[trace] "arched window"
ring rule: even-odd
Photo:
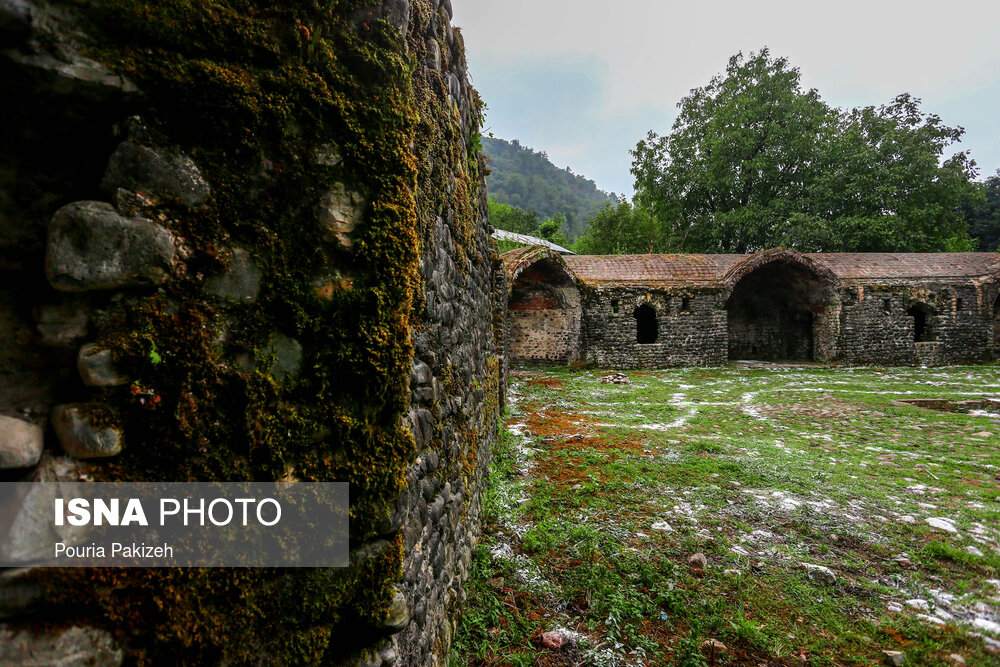
[[[930,307],[924,304],[916,304],[907,310],[907,314],[914,318],[914,342],[931,342],[935,340],[932,322],[933,311]]]
[[[646,303],[636,308],[633,314],[636,320],[637,332],[637,342],[640,344],[647,344],[656,343],[658,336],[658,326],[655,309]]]

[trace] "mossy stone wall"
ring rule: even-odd
[[[350,481],[352,566],[341,570],[161,570],[27,571],[4,575],[6,631],[49,645],[72,634],[98,663],[177,664],[432,664],[445,654],[478,523],[480,491],[504,390],[502,274],[488,236],[482,154],[477,147],[482,105],[468,81],[461,35],[451,24],[451,4],[437,0],[295,0],[269,3],[238,0],[36,0],[3,4],[0,26],[6,87],[1,165],[6,216],[0,222],[0,289],[13,314],[0,348],[21,364],[0,376],[3,414],[47,428],[38,464],[3,472],[7,479]],[[83,461],[65,456],[80,449],[46,420],[55,405],[74,405],[92,428],[117,432],[120,448]]]

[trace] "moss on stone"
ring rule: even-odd
[[[167,650],[181,663],[213,662],[291,664],[328,662],[368,640],[386,616],[403,558],[399,535],[380,535],[415,453],[413,439],[400,420],[409,402],[410,331],[418,315],[420,243],[445,202],[460,212],[454,238],[461,249],[471,249],[479,192],[481,158],[470,147],[453,112],[444,113],[447,91],[423,77],[397,30],[380,20],[359,20],[368,4],[357,0],[299,0],[265,3],[236,0],[120,0],[91,11],[95,36],[91,55],[133,80],[144,94],[138,111],[147,128],[142,141],[190,154],[213,189],[209,205],[194,211],[169,203],[151,212],[183,240],[189,251],[185,272],[150,297],[124,299],[108,308],[99,337],[137,380],[131,387],[104,391],[101,398],[121,411],[129,444],[124,454],[96,470],[106,480],[276,480],[292,471],[303,481],[347,481],[352,485],[351,537],[354,544],[387,537],[389,548],[347,570],[103,570],[54,572],[69,608],[97,611],[109,627],[118,628],[137,664],[152,663]],[[205,276],[219,269],[224,248],[236,244],[251,251],[264,268],[265,282],[257,304],[221,307],[206,301],[201,290]],[[323,244],[315,210],[320,197],[338,182],[365,193],[369,204],[364,222],[353,232],[350,252]],[[260,372],[244,372],[236,361],[240,354],[256,355],[275,332],[298,339],[306,351],[302,372],[294,381],[280,383]],[[318,298],[314,287],[317,275],[332,271],[349,277]],[[344,159],[333,167],[316,157],[330,143]],[[428,20],[431,3],[415,2],[416,21]],[[452,165],[462,167],[451,190]],[[460,50],[445,54],[449,61],[462,58]],[[475,122],[482,120],[478,97]]]

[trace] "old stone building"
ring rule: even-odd
[[[999,255],[994,253],[939,253],[933,254],[839,253],[804,254],[779,248],[748,255],[671,255],[563,256],[544,248],[526,246],[503,255],[509,283],[510,342],[512,361],[547,363],[586,362],[600,367],[631,368],[724,364],[729,360],[790,360],[900,365],[985,362],[1000,350]]]

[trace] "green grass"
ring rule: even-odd
[[[950,653],[961,653],[970,665],[1000,663],[978,632],[998,641],[1000,636],[972,623],[1000,619],[1000,533],[1000,419],[926,410],[893,402],[901,398],[941,397],[956,400],[1000,395],[1000,369],[994,366],[933,369],[734,367],[631,372],[632,385],[602,384],[602,372],[549,369],[515,372],[509,429],[499,445],[485,502],[484,535],[474,557],[467,602],[459,618],[452,665],[661,665],[744,664],[877,665],[884,650],[902,650],[911,665],[945,664]],[[572,647],[553,651],[542,646],[541,633],[558,628],[576,632]],[[802,562],[831,568],[837,581],[810,578]],[[700,577],[687,567],[689,555],[705,553],[709,566]],[[728,650],[713,656],[702,646],[708,640],[722,641]],[[927,523],[931,518],[951,520],[955,533]],[[928,601],[928,611],[906,605],[914,598]],[[920,615],[938,614],[941,625]]]

